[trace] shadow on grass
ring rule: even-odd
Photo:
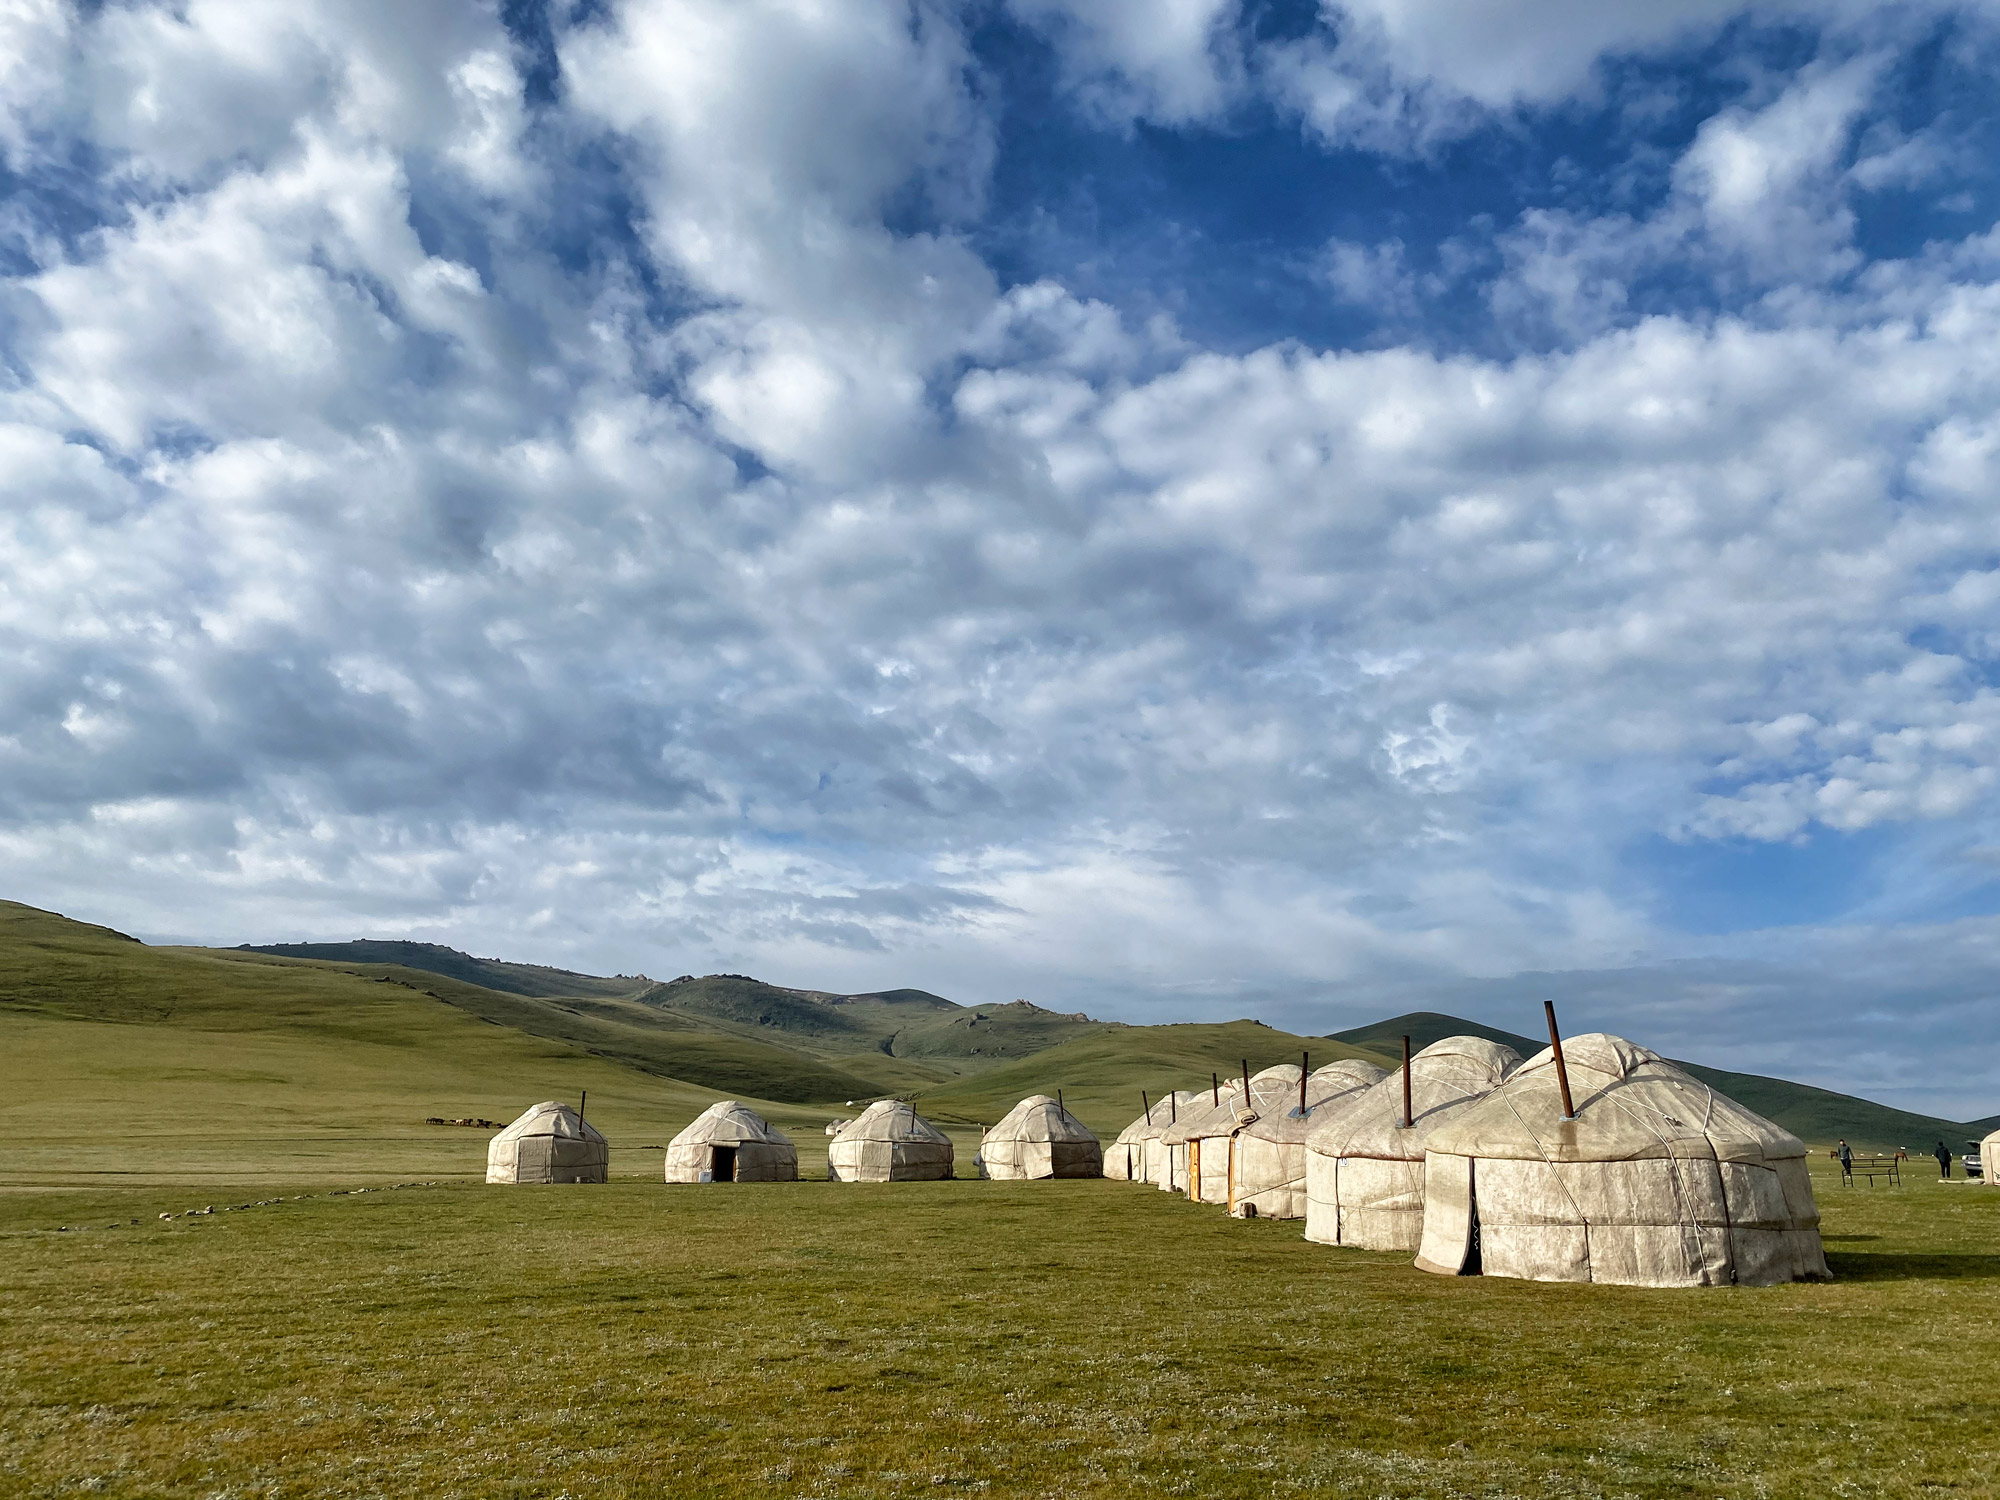
[[[1843,1252],[1829,1249],[1826,1259],[1836,1281],[1977,1280],[2000,1280],[2000,1255]]]

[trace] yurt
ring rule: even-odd
[[[794,1181],[798,1178],[797,1151],[790,1139],[745,1105],[734,1101],[721,1101],[709,1107],[667,1145],[664,1176],[667,1183]]]
[[[557,1101],[545,1101],[529,1109],[489,1141],[487,1183],[605,1183],[608,1166],[608,1145],[604,1137],[573,1108]]]
[[[1301,1218],[1307,1212],[1307,1139],[1314,1123],[1370,1089],[1385,1075],[1378,1066],[1356,1059],[1345,1059],[1312,1072],[1299,1088],[1293,1068],[1294,1081],[1282,1095],[1266,1101],[1267,1090],[1260,1093],[1253,1078],[1253,1118],[1241,1123],[1229,1142],[1227,1205],[1237,1217]]]
[[[1305,1237],[1315,1242],[1384,1251],[1416,1251],[1422,1232],[1425,1149],[1431,1134],[1493,1091],[1522,1060],[1512,1048],[1483,1038],[1458,1035],[1435,1042],[1413,1055],[1408,1066],[1409,1125],[1405,1126],[1405,1070],[1388,1073],[1339,1111],[1325,1111],[1307,1133]]]
[[[1051,1097],[1037,1094],[1021,1101],[1002,1120],[983,1135],[979,1152],[980,1176],[997,1180],[1102,1177],[1103,1151],[1098,1137]]]
[[[1176,1120],[1161,1132],[1160,1139],[1166,1159],[1163,1177],[1155,1179],[1158,1186],[1185,1193],[1193,1200],[1200,1201],[1198,1178],[1199,1166],[1194,1143],[1203,1134],[1213,1134],[1233,1126],[1244,1086],[1241,1078],[1212,1083],[1211,1088],[1194,1091],[1193,1103],[1178,1107]]]
[[[1563,1071],[1552,1048],[1535,1055],[1482,1100],[1433,1131],[1426,1145],[1424,1222],[1416,1265],[1431,1272],[1649,1286],[1762,1285],[1828,1277],[1804,1146],[1798,1139],[1641,1046],[1598,1032],[1562,1043]],[[1565,1083],[1574,1117],[1565,1118]]]
[[[1261,1071],[1250,1078],[1247,1096],[1240,1081],[1234,1099],[1204,1114],[1189,1137],[1188,1172],[1188,1196],[1194,1201],[1225,1206],[1230,1203],[1232,1139],[1246,1125],[1295,1102],[1303,1069],[1297,1064],[1283,1064]]]
[[[1987,1185],[2000,1185],[2000,1131],[1994,1131],[1981,1141],[1979,1151],[1982,1170],[1982,1181]]]
[[[1206,1105],[1210,1097],[1210,1089],[1199,1088],[1175,1092],[1153,1106],[1154,1124],[1140,1133],[1145,1150],[1145,1180],[1163,1191],[1177,1191],[1184,1187],[1185,1141],[1169,1142],[1168,1133],[1193,1111]]]
[[[873,1104],[841,1129],[828,1146],[828,1179],[838,1181],[873,1182],[949,1179],[953,1172],[953,1145],[947,1136],[905,1103],[888,1099]]]
[[[1134,1181],[1143,1179],[1145,1153],[1143,1134],[1152,1122],[1151,1117],[1155,1106],[1148,1105],[1147,1110],[1125,1127],[1111,1145],[1105,1148],[1103,1156],[1103,1176],[1108,1179]]]

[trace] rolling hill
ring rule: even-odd
[[[1075,1113],[1108,1136],[1140,1112],[1140,1099],[1249,1065],[1358,1055],[1391,1067],[1404,1031],[1420,1046],[1450,1033],[1482,1033],[1531,1053],[1537,1040],[1434,1012],[1417,1012],[1323,1038],[1298,1037],[1252,1021],[1154,1026],[1102,1022],[1025,1003],[968,1007],[917,989],[847,995],[772,986],[740,974],[685,977],[667,984],[481,959],[432,944],[267,945],[220,949],[148,946],[124,934],[16,904],[0,902],[0,1116],[10,1131],[10,1180],[38,1181],[36,1161],[82,1171],[219,1171],[247,1159],[393,1171],[396,1163],[449,1160],[476,1171],[478,1142],[424,1135],[427,1116],[509,1118],[536,1100],[590,1092],[592,1113],[625,1140],[663,1140],[715,1096],[742,1097],[809,1142],[846,1103],[896,1094],[956,1128],[996,1119],[1025,1094],[1061,1091]],[[1784,1080],[1684,1066],[1810,1141],[1921,1147],[1941,1137],[1955,1145],[1976,1130]]]
[[[663,1141],[711,1096],[697,1086],[644,1073],[570,1043],[496,1023],[391,977],[231,951],[149,947],[117,933],[11,903],[0,903],[0,1122],[9,1143],[0,1179],[14,1185],[151,1180],[191,1183],[423,1177],[483,1171],[484,1134],[425,1126],[427,1116],[509,1119],[540,1099],[589,1097],[589,1115],[625,1140]],[[774,1102],[771,1113],[808,1121]]]
[[[1254,1020],[1214,1024],[1190,1023],[1149,1027],[1106,1025],[1043,1050],[919,1093],[914,1100],[927,1115],[940,1120],[993,1123],[1026,1094],[1063,1092],[1065,1106],[1108,1140],[1142,1112],[1142,1090],[1155,1099],[1175,1089],[1207,1084],[1212,1074],[1232,1077],[1245,1063],[1253,1072],[1275,1064],[1300,1061],[1307,1052],[1314,1068],[1344,1057],[1362,1058],[1387,1068],[1393,1060],[1370,1049],[1321,1038],[1302,1037],[1274,1029]]]
[[[235,951],[346,964],[384,965],[428,972],[501,992],[536,997],[567,996],[630,996],[646,990],[652,983],[643,975],[607,979],[555,968],[475,957],[442,945],[399,940],[356,940],[342,943],[242,944]]]

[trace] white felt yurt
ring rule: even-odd
[[[1797,1138],[1651,1052],[1619,1037],[1596,1032],[1563,1043],[1575,1119],[1565,1120],[1554,1054],[1545,1048],[1482,1100],[1433,1132],[1427,1144],[1424,1223],[1416,1265],[1432,1272],[1650,1286],[1761,1285],[1828,1277],[1804,1146]]]
[[[1307,1139],[1313,1123],[1366,1091],[1384,1076],[1382,1068],[1358,1059],[1345,1059],[1312,1072],[1299,1087],[1296,1068],[1283,1092],[1253,1084],[1252,1118],[1241,1122],[1229,1142],[1227,1205],[1237,1217],[1301,1218],[1307,1209]]]
[[[1144,1133],[1150,1126],[1153,1106],[1149,1105],[1147,1110],[1125,1127],[1103,1153],[1103,1176],[1108,1179],[1130,1181],[1143,1180],[1145,1154]]]
[[[1232,1094],[1225,1093],[1220,1104],[1199,1115],[1188,1131],[1187,1190],[1191,1200],[1234,1208],[1235,1157],[1234,1138],[1245,1129],[1270,1119],[1295,1106],[1303,1072],[1299,1065],[1281,1064],[1249,1077],[1247,1093],[1240,1077]]]
[[[1209,1089],[1196,1090],[1193,1103],[1177,1110],[1177,1120],[1162,1131],[1160,1138],[1168,1157],[1165,1187],[1185,1193],[1192,1200],[1201,1202],[1200,1181],[1201,1167],[1196,1142],[1203,1136],[1224,1133],[1234,1125],[1245,1083],[1240,1077],[1213,1083]],[[1226,1151],[1221,1168],[1226,1180]]]
[[[1980,1144],[1979,1151],[1982,1169],[1982,1181],[1987,1185],[2000,1185],[2000,1129],[1984,1137]]]
[[[1302,1073],[1299,1066],[1285,1063],[1251,1076],[1247,1095],[1240,1081],[1233,1101],[1225,1099],[1223,1108],[1210,1110],[1189,1138],[1187,1195],[1194,1201],[1226,1206],[1231,1198],[1231,1139],[1243,1125],[1282,1105],[1277,1102],[1295,1094]]]
[[[1404,1126],[1404,1073],[1401,1068],[1384,1076],[1338,1112],[1326,1112],[1307,1134],[1305,1237],[1315,1242],[1382,1251],[1416,1251],[1422,1231],[1425,1149],[1431,1134],[1491,1092],[1522,1060],[1512,1048],[1480,1037],[1456,1036],[1435,1042],[1413,1055],[1409,1065],[1410,1125]]]
[[[603,1183],[607,1179],[608,1145],[604,1137],[573,1108],[557,1101],[545,1101],[529,1109],[489,1141],[487,1183]]]
[[[1145,1179],[1161,1191],[1177,1191],[1184,1187],[1185,1141],[1170,1141],[1167,1135],[1197,1108],[1206,1107],[1211,1092],[1205,1088],[1174,1092],[1153,1106],[1154,1124],[1139,1134],[1145,1149]]]
[[[888,1099],[873,1104],[839,1130],[828,1146],[828,1180],[859,1182],[880,1182],[949,1179],[953,1172],[954,1155],[951,1139],[905,1103]]]
[[[999,1123],[984,1133],[979,1152],[980,1176],[997,1180],[1060,1178],[1094,1178],[1103,1176],[1103,1150],[1098,1138],[1052,1097],[1037,1094],[1021,1101]]]
[[[735,1101],[721,1101],[709,1107],[670,1142],[666,1150],[664,1180],[669,1183],[792,1181],[798,1178],[797,1151],[791,1140],[748,1107]]]

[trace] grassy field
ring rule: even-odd
[[[1985,1496],[2000,1465],[2000,1191],[1913,1178],[1902,1190],[1820,1187],[1835,1283],[1740,1291],[1658,1291],[1429,1278],[1402,1259],[1307,1246],[1295,1225],[1238,1221],[1148,1188],[1115,1183],[843,1185],[501,1189],[461,1183],[329,1197],[325,1181],[296,1185],[310,1199],[235,1209],[286,1192],[155,1186],[0,1194],[0,1493],[28,1496],[1130,1496]],[[221,1212],[162,1221],[156,1215],[212,1205]]]
[[[158,949],[0,902],[0,1495],[259,1496],[1288,1496],[1974,1496],[2000,1493],[2000,1191],[1912,1179],[1899,1190],[1820,1186],[1835,1284],[1701,1293],[1436,1280],[1393,1258],[1307,1246],[1294,1225],[1238,1221],[1147,1188],[1107,1182],[663,1187],[659,1148],[730,1080],[777,1051],[759,1040],[626,1013],[618,995],[539,1001],[398,967],[366,969],[227,951]],[[1313,1053],[1316,1065],[1350,1049],[1240,1024],[1084,1030],[1041,1052],[941,1078],[943,1063],[874,1054],[918,1084],[970,1173],[974,1131],[1026,1092],[1055,1090],[1107,1137],[1138,1111],[1137,1091]],[[485,1131],[425,1126],[425,1115],[511,1117],[536,1100],[584,1091],[612,1146],[612,1183],[598,1188],[484,1188]],[[744,1094],[797,1140],[808,1178],[822,1174],[832,1098],[802,1102],[823,1061],[789,1053],[781,1103]],[[710,1071],[705,1087],[660,1073],[677,1058]]]

